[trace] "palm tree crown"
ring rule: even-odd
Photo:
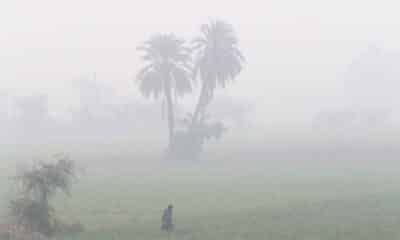
[[[171,34],[158,34],[151,38],[137,49],[144,52],[144,54],[141,58],[147,64],[137,73],[137,78],[140,82],[140,90],[144,96],[157,98],[165,89],[168,85],[175,95],[180,96],[184,95],[192,90],[192,86],[190,81],[191,63],[190,49],[184,46],[184,41]]]
[[[202,84],[201,94],[194,115],[194,122],[196,120],[200,111],[204,111],[205,106],[212,99],[214,91],[217,86],[225,87],[228,82],[234,80],[239,73],[241,72],[243,63],[245,59],[238,47],[238,40],[231,24],[221,21],[214,21],[201,26],[201,36],[197,38],[193,41],[193,49],[195,53],[195,60],[194,77],[200,76]]]

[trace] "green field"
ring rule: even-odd
[[[60,215],[65,221],[82,223],[86,229],[84,233],[72,236],[58,236],[58,239],[94,240],[127,239],[155,240],[168,238],[159,229],[162,209],[172,202],[175,207],[174,218],[176,230],[170,239],[258,239],[272,239],[276,240],[297,239],[311,240],[316,239],[349,239],[353,240],[400,239],[400,184],[399,165],[394,163],[349,162],[330,163],[324,162],[290,161],[277,163],[273,161],[246,163],[223,161],[188,165],[164,166],[156,162],[142,164],[127,157],[106,161],[89,161],[85,164],[85,171],[74,186],[71,199],[59,195],[54,203]],[[2,189],[3,199],[7,199],[9,181],[5,178],[12,173],[11,168],[2,168]]]

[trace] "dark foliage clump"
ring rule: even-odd
[[[174,141],[172,143],[169,154],[169,158],[180,160],[198,160],[203,150],[205,144],[207,140],[214,139],[220,139],[223,134],[226,130],[223,124],[224,123],[211,121],[205,116],[204,116],[198,121],[193,124],[191,121],[192,118],[189,114],[188,117],[182,120],[183,129],[177,131],[174,137]]]
[[[11,215],[16,219],[17,223],[32,232],[36,232],[46,236],[50,236],[54,234],[57,226],[57,220],[54,208],[50,204],[50,198],[59,191],[61,191],[70,196],[70,190],[73,178],[75,177],[75,171],[74,162],[64,155],[55,155],[55,162],[50,163],[40,162],[35,163],[31,168],[23,170],[21,173],[17,174],[14,179],[19,190],[17,198],[11,201],[10,206]]]

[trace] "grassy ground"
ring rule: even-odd
[[[84,233],[73,236],[58,237],[58,239],[85,240],[135,239],[148,240],[168,239],[166,235],[159,231],[162,209],[172,202],[175,207],[174,218],[177,229],[170,239],[211,239],[272,239],[277,240],[298,239],[311,240],[315,239],[392,240],[400,238],[400,185],[397,165],[372,164],[356,163],[351,166],[347,163],[328,164],[322,163],[289,163],[282,164],[268,163],[251,165],[229,164],[229,162],[204,166],[167,167],[138,165],[126,162],[114,162],[116,167],[111,164],[98,164],[87,170],[74,187],[72,198],[58,197],[53,201],[63,220],[74,222],[79,221],[87,228]],[[3,171],[2,176],[2,194],[6,196],[7,182]]]

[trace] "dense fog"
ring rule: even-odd
[[[392,240],[400,237],[399,179],[400,133],[400,30],[399,4],[394,1],[343,0],[333,1],[307,0],[230,1],[82,0],[0,0],[0,240],[119,240],[128,239],[157,240],[268,239],[275,240],[312,239]]]
[[[380,158],[392,158],[391,154],[397,154],[399,123],[398,96],[396,92],[398,88],[400,53],[395,49],[385,48],[384,44],[371,45],[366,41],[359,43],[364,46],[356,56],[347,58],[340,67],[326,67],[320,81],[328,86],[335,85],[328,93],[323,93],[316,87],[306,85],[294,87],[289,85],[277,87],[281,77],[265,79],[262,71],[268,72],[269,65],[253,65],[251,56],[242,76],[232,84],[232,87],[259,84],[265,93],[265,96],[255,96],[246,88],[230,91],[230,87],[218,91],[208,110],[210,117],[224,122],[227,128],[227,134],[221,139],[210,144],[215,151],[229,151],[229,145],[233,149],[232,144],[239,144],[242,150],[256,149],[268,159],[274,158],[267,155],[271,149],[280,148],[283,154],[287,148],[296,149],[304,154],[329,150],[346,159],[346,149],[352,148],[362,156],[375,149]],[[104,143],[115,144],[130,144],[139,151],[142,145],[150,144],[158,151],[166,145],[167,139],[166,119],[167,115],[164,99],[148,100],[142,97],[135,89],[137,85],[134,78],[130,79],[127,72],[127,89],[122,89],[113,82],[112,76],[103,76],[100,68],[99,73],[83,74],[68,81],[59,80],[59,87],[52,89],[40,89],[11,87],[10,81],[3,81],[0,99],[1,108],[0,115],[0,141],[7,149],[38,144],[71,144],[75,145]],[[176,100],[176,119],[183,118],[195,104],[195,96]],[[298,82],[307,77],[307,73],[294,77]],[[46,81],[26,79],[22,82],[38,81],[38,85],[43,85]],[[290,68],[286,70],[281,73],[286,75]],[[274,57],[266,54],[265,59]],[[276,90],[270,96],[271,88]],[[5,63],[8,56],[3,56]],[[332,158],[326,154],[325,159]],[[295,92],[291,96],[288,92]]]

